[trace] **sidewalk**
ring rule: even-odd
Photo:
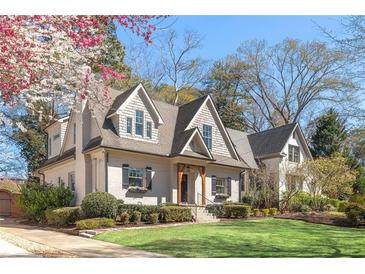
[[[0,239],[0,258],[11,258],[30,257],[37,257],[37,256],[29,252],[6,241]]]
[[[45,230],[39,227],[31,226],[20,224],[11,219],[7,219],[3,220],[0,220],[0,237],[2,232],[8,235],[10,234],[15,236],[15,238],[20,238],[29,241],[60,251],[60,257],[70,257],[93,258],[151,258],[168,257],[163,255],[148,252],[101,241],[84,238],[78,236],[74,236],[55,231]]]

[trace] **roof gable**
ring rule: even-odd
[[[308,146],[302,133],[298,123],[293,123],[267,130],[260,132],[248,135],[248,139],[253,153],[255,158],[260,158],[280,156],[280,154],[284,148],[293,132],[296,130],[298,131],[302,145],[307,154],[311,158]]]
[[[230,137],[217,111],[214,103],[209,95],[205,96],[200,105],[195,111],[195,112],[190,114],[191,118],[187,125],[186,124],[185,130],[190,129],[188,128],[199,126],[202,124],[201,120],[209,119],[210,115],[212,119],[214,124],[217,128],[219,132],[213,132],[215,140],[213,144],[213,154],[220,154],[220,152],[214,152],[217,148],[218,145],[222,151],[223,150],[226,149],[222,146],[225,146],[228,152],[228,155],[235,159],[240,159]],[[218,143],[219,138],[223,143]],[[209,112],[209,114],[206,113]]]

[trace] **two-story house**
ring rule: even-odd
[[[293,123],[248,135],[249,142],[256,161],[263,165],[275,176],[278,183],[279,194],[285,191],[290,187],[294,187],[306,191],[304,181],[300,174],[295,174],[296,167],[304,161],[313,159],[302,131],[298,123]]]
[[[279,171],[286,163],[302,161],[306,157],[311,157],[306,143],[298,125],[294,124],[256,134],[248,135],[241,131],[225,128],[210,96],[205,96],[180,106],[175,106],[151,99],[142,84],[123,92],[111,90],[111,102],[103,106],[84,100],[67,117],[54,122],[45,129],[48,135],[48,159],[44,161],[38,172],[45,182],[56,184],[63,182],[73,190],[76,198],[75,202],[79,204],[87,193],[98,191],[106,191],[128,203],[158,204],[167,202],[203,205],[207,203],[228,201],[239,202],[247,187],[249,171],[257,168],[256,160],[272,164]],[[281,180],[286,176],[280,175]]]
[[[177,203],[204,204],[214,201],[231,201],[238,202],[240,198],[240,182],[246,171],[256,166],[252,153],[242,152],[241,148],[235,146],[226,128],[224,127],[210,95],[180,106],[175,106],[150,99],[143,85],[139,85],[124,92],[111,90],[112,101],[109,107],[94,105],[88,101],[82,101],[68,117],[54,122],[45,129],[48,134],[48,159],[44,161],[39,171],[47,183],[66,183],[75,191],[76,203],[80,203],[87,193],[97,191],[106,191],[128,203],[158,204],[168,202]],[[242,135],[245,145],[249,147],[246,135]]]

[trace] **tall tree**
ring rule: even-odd
[[[58,115],[55,111],[52,105],[43,101],[34,102],[34,107],[31,109],[27,108],[26,112],[13,118],[13,122],[18,126],[14,128],[12,139],[20,149],[21,154],[26,161],[28,173],[29,175],[38,168],[42,160],[46,159],[47,153],[47,135],[43,129],[45,126],[58,117]]]
[[[205,87],[202,93],[211,95],[217,107],[218,112],[225,126],[228,127],[240,130],[245,130],[246,128],[245,120],[243,114],[245,101],[241,99],[240,89],[246,76],[245,70],[247,69],[247,65],[239,60],[231,56],[224,60],[215,62],[212,67],[206,80],[204,81]]]
[[[337,153],[342,153],[343,151],[345,141],[347,137],[347,132],[345,128],[345,123],[339,118],[338,114],[334,109],[330,109],[330,110],[316,120],[315,125],[315,131],[311,137],[309,146],[313,157],[315,158],[322,157],[329,157]]]
[[[261,116],[265,121],[265,127],[274,127],[280,124],[286,124],[299,121],[307,112],[319,103],[338,104],[346,105],[355,94],[356,88],[351,75],[346,69],[347,62],[346,55],[342,52],[332,48],[322,42],[302,42],[298,40],[287,39],[282,42],[270,47],[263,41],[249,41],[242,44],[237,53],[237,58],[246,64],[245,76],[242,82],[241,94],[250,102],[255,105],[256,113],[246,112],[244,114],[247,125],[254,130],[258,129],[254,122],[258,120],[257,115]]]

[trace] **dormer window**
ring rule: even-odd
[[[210,151],[212,148],[212,126],[204,124],[203,125],[203,137],[204,141]]]
[[[127,117],[127,132],[128,134],[132,134],[132,117]]]
[[[137,110],[136,113],[135,131],[135,134],[143,137],[144,119],[144,112],[142,111]]]

